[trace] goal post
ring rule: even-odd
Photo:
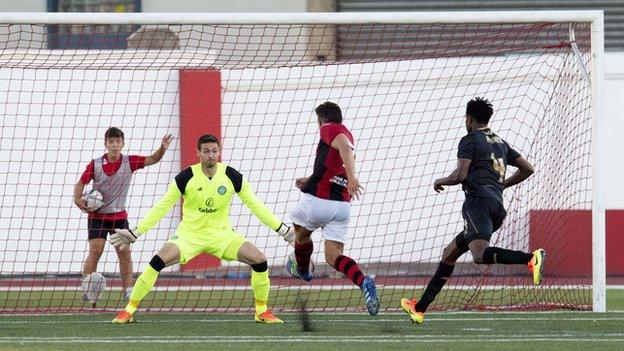
[[[92,309],[80,300],[80,276],[87,249],[86,217],[71,203],[72,188],[89,161],[104,154],[104,130],[113,125],[127,133],[123,154],[149,155],[167,132],[179,139],[185,131],[198,131],[197,125],[220,129],[224,161],[240,171],[250,181],[258,196],[285,221],[300,196],[293,179],[310,173],[319,136],[313,109],[327,99],[342,106],[345,124],[354,132],[358,175],[366,190],[362,201],[353,202],[346,253],[359,263],[365,274],[376,275],[384,310],[396,310],[401,297],[418,297],[438,262],[443,248],[462,229],[460,186],[435,195],[430,184],[454,168],[458,140],[466,133],[463,123],[466,102],[477,95],[490,99],[495,107],[491,127],[536,166],[535,176],[504,193],[508,216],[501,230],[491,238],[494,245],[525,251],[542,244],[549,250],[544,287],[533,287],[524,267],[474,265],[469,254],[459,260],[453,276],[432,309],[589,309],[600,312],[606,311],[605,216],[603,194],[605,167],[603,82],[604,28],[602,11],[506,11],[500,12],[359,13],[0,13],[0,111],[2,118],[0,237],[0,301],[0,312],[33,311],[83,311]],[[322,311],[350,311],[362,309],[361,293],[324,262],[320,232],[313,235],[318,279],[310,286],[291,279],[282,269],[289,249],[276,234],[259,223],[239,201],[232,203],[232,225],[268,256],[272,279],[271,305],[276,309],[293,309],[305,298],[308,307]],[[249,311],[251,303],[247,266],[225,262],[198,270],[166,269],[143,307],[153,311]],[[192,140],[176,140],[161,162],[136,172],[128,195],[128,217],[131,227],[158,200],[181,167],[180,160],[193,154]],[[180,222],[179,205],[133,247],[134,272],[139,273]],[[106,245],[98,267],[110,285],[97,303],[100,310],[122,307],[116,251]],[[194,116],[182,116],[181,82],[194,95]],[[217,78],[209,84],[193,84],[193,75]]]
[[[603,136],[605,132],[604,83],[604,19],[602,14],[597,13],[592,21],[591,49],[592,57],[592,116],[593,123],[592,136],[592,194],[593,198],[592,207],[592,305],[594,312],[606,312],[606,217],[603,190],[606,171],[605,142]]]

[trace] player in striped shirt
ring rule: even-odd
[[[220,155],[220,144],[217,138],[211,135],[203,135],[198,139],[197,152],[200,162],[180,172],[170,184],[166,193],[160,201],[152,207],[134,229],[118,229],[111,237],[111,243],[116,247],[123,247],[132,243],[140,236],[148,232],[178,201],[180,197],[184,198],[182,219],[176,231],[153,258],[135,283],[130,300],[125,309],[119,312],[113,322],[119,324],[133,322],[133,315],[141,302],[154,285],[161,270],[166,267],[178,263],[185,264],[200,253],[207,253],[227,261],[235,260],[250,265],[252,270],[251,284],[255,300],[255,322],[274,324],[283,322],[275,316],[267,306],[270,284],[267,261],[263,253],[234,229],[229,220],[230,205],[235,194],[263,223],[277,232],[287,241],[294,241],[294,235],[288,226],[284,224],[255,195],[250,185],[238,171],[224,163],[218,162]]]
[[[313,275],[309,268],[311,255],[313,251],[312,232],[321,227],[325,243],[325,259],[328,264],[344,274],[362,290],[369,315],[378,314],[379,304],[374,279],[363,274],[355,261],[343,253],[350,216],[350,202],[354,196],[357,200],[362,194],[362,188],[355,173],[354,138],[346,126],[342,124],[342,111],[336,103],[326,102],[315,108],[320,131],[320,139],[317,149],[312,176],[296,179],[295,185],[302,193],[300,201],[290,214],[293,224],[296,238],[295,245],[296,260],[288,269],[292,276],[307,281],[312,280]]]

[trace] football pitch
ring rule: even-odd
[[[562,311],[536,312],[434,312],[428,314],[423,325],[412,324],[406,314],[383,312],[373,318],[364,313],[282,313],[278,315],[286,322],[282,325],[256,324],[250,314],[196,313],[153,313],[137,314],[137,323],[116,326],[111,323],[112,313],[41,315],[0,315],[0,350],[98,350],[109,349],[138,350],[219,350],[223,349],[272,350],[429,350],[578,350],[624,350],[624,290],[608,289],[608,313]]]

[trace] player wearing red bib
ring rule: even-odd
[[[171,135],[164,136],[160,147],[149,156],[125,155],[121,153],[125,140],[124,133],[116,127],[111,127],[105,132],[104,144],[107,152],[102,156],[92,160],[88,165],[74,188],[74,204],[88,214],[88,231],[89,251],[83,266],[83,278],[96,271],[108,234],[112,234],[115,229],[128,229],[126,206],[126,201],[133,173],[138,170],[159,162],[168,148],[172,139]],[[122,279],[122,292],[125,300],[129,299],[132,280],[132,261],[129,247],[116,250],[119,260],[120,271]],[[93,180],[93,188],[100,191],[104,198],[104,205],[95,211],[89,208],[82,196],[86,185]],[[86,300],[86,294],[82,298]]]

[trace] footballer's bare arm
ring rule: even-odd
[[[295,186],[299,189],[301,189],[309,179],[311,177],[300,177],[295,179]]]
[[[355,158],[352,145],[346,136],[341,133],[335,137],[331,144],[331,147],[338,150],[346,170],[347,180],[347,189],[352,198],[353,197],[359,200],[363,193],[363,189],[355,173]]]
[[[436,192],[440,192],[444,190],[444,186],[450,186],[459,184],[465,180],[468,174],[468,171],[473,160],[459,158],[458,160],[456,168],[446,177],[435,180],[434,185],[434,189]]]
[[[518,168],[517,171],[504,181],[503,183],[506,188],[510,187],[522,182],[528,178],[534,173],[534,169],[532,165],[525,158],[521,156],[516,159],[515,162],[516,167]]]
[[[173,138],[174,137],[170,134],[164,136],[162,140],[161,145],[154,153],[149,156],[148,155],[145,159],[145,166],[149,166],[153,165],[157,163],[161,160],[164,155],[164,154],[169,147]]]

